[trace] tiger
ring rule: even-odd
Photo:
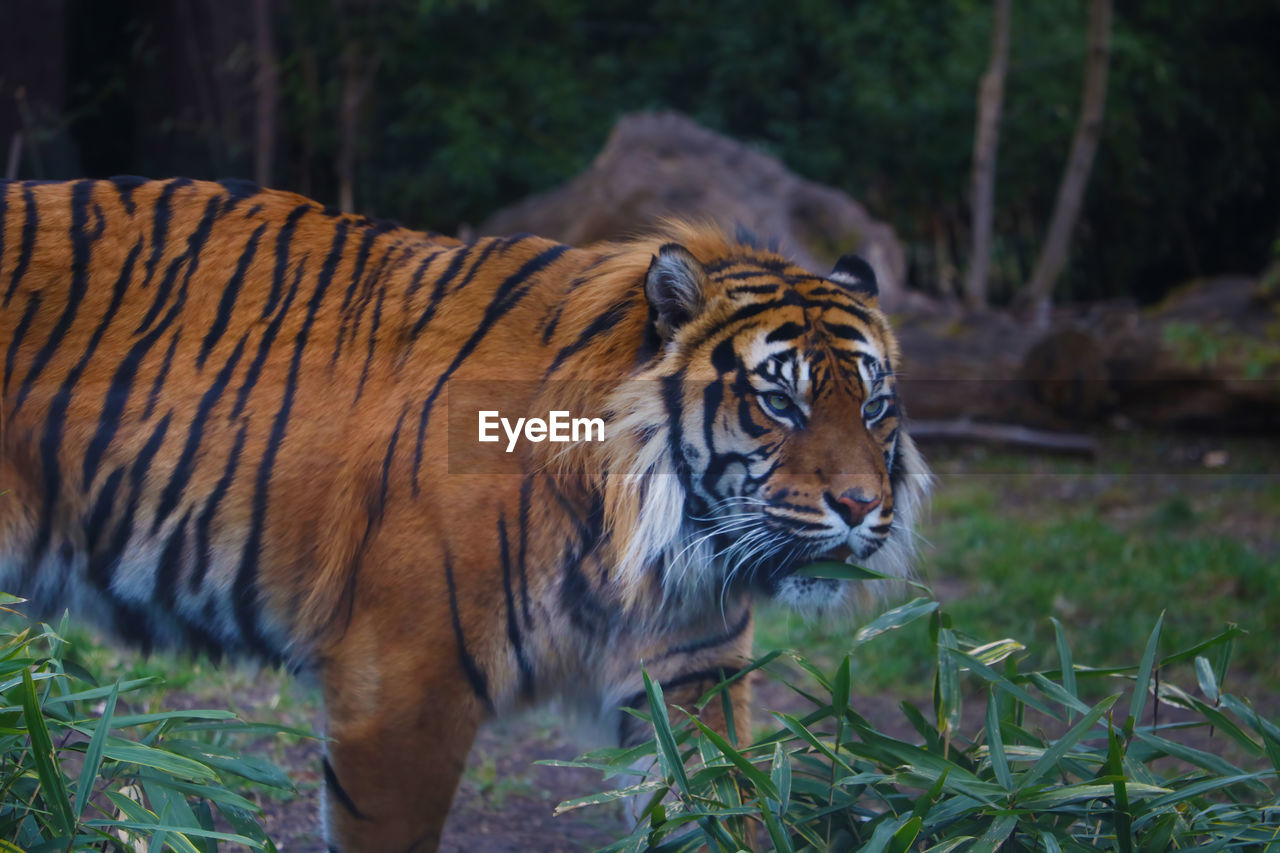
[[[914,519],[928,492],[929,470],[908,434],[897,385],[901,356],[869,264],[848,254],[825,277],[807,272],[761,241],[705,224],[672,222],[630,239],[577,248],[527,234],[464,241],[351,214],[244,181],[116,179],[5,183],[0,191],[0,382],[0,589],[25,595],[38,611],[71,609],[146,647],[168,645],[279,663],[315,674],[326,708],[321,821],[331,851],[434,851],[478,725],[498,714],[556,699],[614,721],[623,741],[639,737],[625,708],[645,706],[641,668],[664,687],[667,701],[691,706],[705,690],[743,671],[751,651],[754,604],[773,599],[814,615],[843,607],[851,584],[797,571],[818,558],[854,561],[893,576],[909,572]],[[589,440],[553,443],[526,427],[519,445],[482,442],[476,419],[493,410],[519,417],[561,410],[598,418],[605,427]],[[706,705],[708,725],[749,732],[749,678],[737,678],[726,702]]]

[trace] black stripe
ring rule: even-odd
[[[119,175],[121,176],[113,176],[108,179],[116,188],[119,199],[126,212],[131,218],[134,214],[136,207],[132,197],[133,191],[140,186],[149,182],[147,178],[135,176]]]
[[[152,252],[145,265],[145,278],[142,284],[143,289],[149,287],[156,267],[166,247],[167,233],[172,213],[171,207],[173,196],[178,189],[191,185],[192,181],[186,178],[176,178],[166,183],[157,200],[153,215],[152,242]]]
[[[410,282],[404,293],[402,310],[407,313],[414,297],[421,288],[428,267],[434,259],[447,250],[442,248],[435,248],[423,258],[411,277]]]
[[[179,326],[175,331],[161,366],[153,382],[152,388],[145,406],[142,420],[149,420],[158,402],[165,382],[170,371],[174,357],[182,335],[183,327]]]
[[[359,401],[369,375],[377,341],[377,334],[380,324],[382,307],[385,295],[386,287],[385,282],[379,289],[369,334],[367,352],[357,390],[353,403]]]
[[[852,326],[845,324],[835,323],[823,320],[822,325],[823,328],[836,337],[857,342],[866,342],[866,338],[859,330]]]
[[[418,475],[421,464],[428,421],[435,400],[451,376],[471,354],[495,324],[523,298],[535,282],[530,279],[570,249],[564,245],[555,245],[530,259],[499,285],[478,326],[461,348],[449,366],[439,378],[432,391],[424,403],[419,422],[414,460],[413,491],[415,498],[420,494]]]
[[[463,246],[453,249],[454,257],[442,275],[436,279],[426,307],[413,326],[410,333],[411,338],[417,338],[435,313],[439,303],[446,292],[448,283],[458,272],[473,247],[469,246]]]
[[[390,490],[391,466],[405,416],[408,410],[406,405],[402,409],[391,438],[388,445],[388,449],[382,464],[380,491],[375,513],[373,515],[373,523],[380,523],[385,512]]]
[[[575,291],[595,280],[594,273],[605,263],[614,259],[615,255],[610,253],[599,256],[585,267],[581,271],[578,277],[569,284],[561,298],[549,312],[551,319],[543,321],[545,325],[542,332],[542,344],[547,346],[553,336],[564,311],[570,302],[570,298]]]
[[[331,364],[336,364],[348,332],[348,328],[363,298],[364,292],[381,273],[392,251],[390,247],[382,254],[379,264],[369,276],[362,276],[374,242],[381,233],[375,230],[366,229],[358,251],[353,275],[339,310],[340,322],[331,359]],[[356,290],[360,287],[361,297],[353,300]],[[354,343],[354,332],[351,337]]]
[[[738,675],[743,671],[741,667],[729,666],[727,667],[713,667],[683,674],[668,681],[662,681],[661,686],[664,693],[686,685],[701,682],[711,682],[713,687]],[[642,690],[620,703],[619,707],[626,708],[638,708],[647,701],[647,694]]]
[[[345,313],[350,305],[354,294],[362,276],[374,243],[384,231],[374,228],[365,228],[363,232],[363,237],[358,249],[351,279],[341,305],[340,312]]]
[[[457,594],[451,558],[447,550],[444,555],[444,562],[452,624],[456,641],[458,660],[476,695],[490,712],[495,709],[488,689],[487,678],[468,651],[458,608]]]
[[[413,246],[402,248],[402,240],[397,239],[388,249],[380,261],[376,270],[368,277],[357,302],[352,311],[353,319],[349,339],[352,345],[357,341],[361,324],[375,295],[384,293],[388,282],[393,276],[414,254]]]
[[[575,628],[590,636],[599,637],[604,635],[615,616],[614,610],[599,597],[583,569],[583,563],[596,547],[603,533],[603,500],[597,496],[589,509],[586,519],[577,518],[568,510],[577,522],[579,539],[577,543],[567,542],[561,564],[560,606],[568,615]]]
[[[28,296],[27,304],[16,328],[6,354],[3,389],[6,394],[16,361],[17,353],[20,345],[27,333],[42,301],[42,295],[40,291],[33,291]]]
[[[751,615],[751,608],[745,608],[739,621],[726,631],[706,638],[673,647],[646,662],[650,664],[677,656],[692,654],[727,643],[737,638],[744,633],[750,623]]]
[[[529,533],[529,515],[531,492],[533,482],[531,477],[525,476],[522,481],[519,497],[518,524],[520,533],[520,538],[517,556],[517,566],[520,577],[520,588],[522,613],[526,625],[531,624],[530,604],[526,566],[526,557]]]
[[[740,285],[728,289],[727,294],[732,297],[745,294],[762,295],[769,295],[777,293],[780,285],[772,284],[767,285]]]
[[[511,245],[520,240],[516,238],[508,238],[506,239],[494,239],[485,247],[462,280],[458,282],[451,292],[456,293],[468,286],[475,278],[486,262],[489,257],[495,250],[500,248],[504,251]]]
[[[29,265],[32,255],[39,222],[39,217],[33,191],[29,186],[23,185],[23,198],[25,206],[24,223],[21,238],[19,256],[3,300],[3,306],[7,307],[18,287]]]
[[[141,498],[146,476],[150,465],[162,445],[173,414],[169,411],[159,423],[135,460],[130,471],[130,494],[123,517],[117,525],[105,552],[92,555],[89,562],[89,577],[103,590],[109,590],[112,579],[119,565],[133,532],[133,523]]]
[[[284,291],[291,241],[299,220],[313,208],[309,202],[296,207],[292,210],[278,233],[275,248],[275,264],[269,296],[260,317],[265,320],[275,308]],[[345,231],[346,222],[342,221],[339,226]]]
[[[244,378],[237,392],[236,400],[228,417],[228,422],[235,421],[243,412],[251,393],[255,388],[272,346],[280,331],[298,291],[304,268],[306,255],[304,261],[297,267],[293,281],[279,310],[268,326],[261,339],[255,357],[248,367]]]
[[[367,820],[371,819],[359,809],[340,782],[327,757],[323,757],[322,761],[323,773],[326,789],[332,793],[339,804],[350,814],[360,820]]]
[[[662,397],[668,420],[668,446],[669,458],[674,462],[679,480],[687,496],[691,491],[691,473],[686,462],[682,448],[683,440],[683,426],[682,422],[683,406],[682,394],[684,381],[684,375],[682,371],[674,375],[662,379]],[[713,450],[712,446],[707,446],[708,453]]]
[[[796,323],[788,322],[780,325],[768,333],[765,340],[766,343],[773,343],[781,341],[788,341],[805,335],[805,327]]]
[[[534,693],[533,668],[526,654],[518,623],[512,583],[512,569],[509,544],[505,519],[501,514],[498,520],[498,534],[506,609],[507,634],[515,655],[519,671],[521,696],[532,698]]]
[[[112,511],[117,504],[116,495],[124,474],[123,466],[116,469],[107,477],[90,513],[85,523],[87,551],[92,554],[96,551],[102,533],[110,517]]]
[[[69,371],[50,405],[41,442],[41,451],[45,473],[42,511],[39,517],[40,524],[32,551],[32,564],[38,563],[51,537],[53,516],[61,485],[60,469],[57,456],[60,450],[66,414],[75,388],[123,299],[132,275],[133,268],[143,245],[140,237],[128,256],[114,285],[111,303],[97,327],[78,363]]]
[[[201,220],[187,240],[187,248],[182,255],[172,261],[169,266],[148,312],[135,330],[135,335],[144,333],[159,314],[168,298],[179,268],[185,262],[186,270],[182,288],[185,291],[199,265],[200,253],[210,234],[215,221],[222,213],[220,197],[214,196],[207,201]]]
[[[189,587],[193,592],[199,589],[207,573],[212,553],[210,542],[210,526],[220,503],[228,491],[238,466],[246,439],[248,424],[247,420],[241,424],[223,472],[196,521],[195,532],[196,539],[193,569],[189,581]]]
[[[119,427],[122,414],[129,397],[141,363],[147,353],[183,309],[187,298],[187,289],[185,282],[174,304],[163,319],[141,340],[134,344],[117,369],[107,390],[96,430],[85,455],[82,480],[83,488],[88,489],[92,484],[101,460]]]
[[[176,507],[194,472],[196,458],[211,411],[221,398],[242,355],[247,341],[247,333],[241,339],[215,378],[214,382],[202,397],[188,429],[186,442],[171,476],[162,494],[150,532],[153,537],[167,518]]]
[[[249,531],[239,569],[234,584],[234,606],[236,618],[243,635],[250,647],[264,653],[270,652],[258,624],[257,580],[262,540],[269,503],[269,490],[276,457],[285,437],[297,386],[303,352],[309,332],[332,277],[321,274],[318,278],[301,328],[296,335],[293,356],[283,390],[283,399],[274,419],[270,435],[257,473]],[[306,259],[299,265],[299,276]]]
[[[196,361],[197,369],[202,369],[211,351],[221,338],[229,324],[234,306],[240,292],[248,269],[256,253],[260,239],[268,224],[263,222],[254,230],[239,257],[236,268],[223,291],[214,321],[204,339]]]
[[[561,367],[563,363],[590,344],[593,339],[614,329],[632,307],[631,299],[627,299],[615,305],[600,315],[581,332],[573,342],[560,349],[552,363],[544,375],[544,381],[549,378]]]
[[[182,554],[186,544],[187,532],[192,510],[188,511],[170,533],[166,541],[157,566],[154,596],[156,600],[165,611],[173,612],[176,597],[175,593],[182,565]]]
[[[228,204],[228,210],[240,201],[253,197],[261,192],[261,187],[255,182],[247,179],[235,178],[226,178],[217,181],[225,190],[232,200],[232,204]]]
[[[75,183],[72,188],[70,236],[72,247],[72,257],[70,281],[66,301],[62,312],[41,349],[35,355],[13,405],[10,418],[18,413],[37,379],[65,338],[74,321],[81,303],[88,290],[88,268],[92,242],[100,237],[105,226],[100,216],[95,231],[91,234],[88,227],[89,216],[88,209],[92,197],[93,181],[83,180]]]

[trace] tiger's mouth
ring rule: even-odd
[[[816,562],[846,562],[855,557],[854,550],[845,543],[835,548],[821,552],[791,555],[780,557],[753,568],[750,577],[753,586],[763,593],[772,597],[777,595],[785,581],[795,575],[797,571]],[[838,582],[815,578],[815,580],[835,586]]]

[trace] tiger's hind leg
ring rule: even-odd
[[[380,626],[382,635],[353,623],[337,656],[324,662],[322,676],[331,740],[325,766],[324,816],[329,849],[343,853],[429,853],[436,850],[452,799],[477,729],[487,710],[442,657],[404,637],[398,642],[387,636],[387,625]]]

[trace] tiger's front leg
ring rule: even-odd
[[[330,741],[326,763],[323,809],[328,849],[342,853],[428,853],[437,849],[448,812],[472,742],[486,711],[474,694],[460,687],[455,658],[389,635],[387,624],[361,626],[354,620],[339,653],[324,663],[322,675]]]

